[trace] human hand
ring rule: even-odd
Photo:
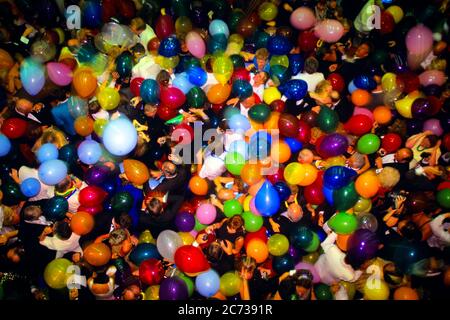
[[[401,207],[404,203],[406,201],[406,197],[402,196],[397,196],[395,199],[395,206],[397,209]]]
[[[168,155],[168,160],[171,161],[176,164],[181,164],[182,162],[182,158],[179,156],[172,153]]]
[[[161,145],[165,144],[167,140],[167,137],[160,137],[157,139],[157,143]]]

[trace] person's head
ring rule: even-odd
[[[131,48],[131,51],[136,61],[139,61],[140,58],[145,55],[146,52],[144,46],[140,43],[137,44]]]
[[[40,140],[41,144],[50,143],[54,144],[57,148],[60,148],[68,143],[64,133],[59,130],[54,128],[55,127],[52,127],[48,128],[43,132]]]
[[[157,109],[158,111],[157,105],[151,104],[145,104],[144,107],[144,113],[146,117],[153,118],[157,113]]]
[[[303,164],[307,164],[312,163],[314,156],[313,152],[310,150],[305,148],[301,150],[298,156],[298,162],[302,163]]]
[[[395,159],[400,163],[408,163],[412,160],[413,156],[413,153],[411,149],[407,148],[402,148],[398,150],[397,150],[395,154]]]
[[[261,71],[256,73],[253,79],[254,83],[254,86],[257,87],[265,84],[269,78],[269,76],[267,72]]]
[[[169,85],[170,79],[170,74],[169,72],[165,70],[161,70],[158,74],[156,78],[156,80],[161,87],[166,87]]]
[[[382,188],[387,189],[392,189],[399,182],[400,178],[400,174],[398,170],[392,167],[384,167],[382,171],[377,175],[379,181]]]
[[[59,193],[63,193],[67,191],[72,185],[72,181],[70,177],[68,176],[66,176],[62,181],[55,185],[55,192]]]
[[[439,140],[439,137],[436,135],[432,134],[425,137],[420,144],[421,147],[426,148],[431,148],[435,146]]]
[[[157,198],[152,198],[147,204],[147,212],[154,216],[158,216],[161,215],[163,208],[163,203]]]
[[[113,230],[109,235],[109,239],[108,240],[110,245],[112,246],[119,245],[124,241],[126,240],[127,236],[125,229],[115,229],[117,230]]]
[[[42,210],[41,207],[33,205],[29,206],[28,206],[23,210],[24,220],[27,221],[34,221],[38,219],[39,219],[42,214]]]
[[[317,85],[315,91],[318,95],[329,96],[333,93],[333,88],[330,81],[326,80],[321,80]]]
[[[59,239],[63,240],[67,240],[71,237],[72,233],[72,231],[68,222],[64,221],[59,221],[54,224],[54,230],[55,234]]]
[[[89,114],[94,114],[98,113],[101,109],[101,107],[98,101],[97,100],[89,103],[88,106]]]
[[[294,222],[298,222],[303,216],[303,211],[301,207],[298,203],[291,203],[288,208],[287,213],[290,220]]]
[[[243,275],[244,275],[247,280],[249,280],[253,278],[253,274],[255,270],[257,265],[255,259],[249,256],[243,256],[241,259],[237,260],[236,264],[235,265],[235,269]]]
[[[33,108],[33,103],[30,101],[26,99],[20,98],[22,99],[17,100],[16,105],[16,110],[20,112],[20,113],[27,114],[31,113]]]
[[[359,45],[357,49],[356,48],[355,56],[359,58],[364,58],[368,56],[371,51],[371,46],[367,43],[361,43],[363,44]]]
[[[113,221],[115,228],[120,229],[118,228],[129,229],[132,225],[132,220],[130,215],[126,212],[121,212],[121,213],[115,216],[113,220]]]
[[[168,178],[172,178],[176,176],[177,174],[177,168],[175,164],[170,161],[165,161],[162,166],[162,171],[165,177]]]
[[[236,215],[228,219],[227,224],[227,226],[230,230],[237,231],[243,227],[244,223],[244,221],[242,217],[238,215]]]
[[[138,138],[137,144],[134,151],[134,156],[138,158],[139,158],[144,156],[148,150],[149,146],[145,139],[139,135]]]
[[[319,62],[315,57],[309,56],[305,61],[304,67],[304,71],[309,74],[313,74],[313,73],[317,72],[317,71],[319,67]]]
[[[141,296],[141,291],[140,287],[136,284],[133,284],[124,289],[122,296],[124,300],[136,300],[140,298]]]
[[[143,31],[146,29],[146,24],[142,18],[138,17],[133,19],[132,19],[130,24],[130,28],[134,34],[138,35]]]
[[[304,298],[303,299],[308,297],[311,291],[312,286],[312,282],[313,276],[309,270],[298,270],[295,276],[296,277],[295,282],[295,289],[296,293],[300,298],[300,299]]]
[[[257,66],[256,66],[258,70],[262,70],[266,64],[269,57],[269,53],[267,49],[265,48],[259,48],[255,53],[256,62]]]

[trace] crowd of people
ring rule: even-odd
[[[0,2],[0,300],[389,300],[430,300],[450,297],[450,171],[449,2],[445,0],[420,1],[402,0],[205,0],[201,1],[175,0],[9,0]]]

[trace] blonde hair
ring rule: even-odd
[[[327,88],[332,87],[331,82],[327,80],[323,80],[319,82],[316,87],[315,92],[316,93],[320,95],[322,95],[325,91]]]
[[[256,49],[255,55],[256,59],[260,59],[264,60],[268,59],[269,55],[269,53],[267,49],[265,48],[261,48],[257,50]]]
[[[399,182],[400,178],[400,174],[398,170],[394,168],[390,167],[386,167],[378,174],[378,178],[380,182],[380,184],[383,188],[388,189],[393,188]]]
[[[38,139],[32,149],[33,152],[36,152],[43,144],[48,143],[52,143],[56,145],[58,149],[68,144],[65,134],[61,131],[53,127],[49,127],[51,128],[46,129]]]

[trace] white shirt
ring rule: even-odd
[[[147,45],[148,47],[148,42],[152,39],[156,37],[156,35],[153,29],[147,24],[146,27],[146,29],[140,33],[139,37],[140,41],[139,41],[144,47],[146,51],[146,53],[148,52]]]
[[[395,153],[391,153],[393,154],[389,154],[382,157],[382,163],[385,164],[393,163],[397,162],[395,160]]]
[[[41,186],[40,191],[36,196],[29,199],[29,201],[37,201],[54,197],[54,186],[50,186],[45,184],[40,181],[38,175],[38,170],[33,168],[25,167],[27,166],[23,166],[19,169],[18,174],[18,176],[21,183],[28,178],[34,178],[39,180]]]
[[[215,77],[213,73],[207,73],[207,80],[205,84],[201,87],[205,92],[208,92],[210,87],[214,85],[219,83],[217,79]]]
[[[303,80],[307,83],[308,87],[308,91],[315,91],[317,84],[325,79],[323,74],[318,72],[311,74],[304,72],[305,73],[300,73],[295,76],[292,77],[292,79],[296,79]]]
[[[61,258],[66,254],[72,252],[78,252],[82,254],[83,252],[79,244],[80,235],[72,233],[71,237],[66,240],[62,240],[55,236],[51,237],[47,236],[44,240],[39,243],[51,250],[55,250],[57,251],[55,259]]]
[[[199,173],[200,178],[206,178],[210,180],[213,180],[218,177],[222,175],[226,170],[225,164],[223,158],[222,159],[223,153],[220,157],[215,155],[210,155],[205,157],[203,164]]]
[[[68,203],[69,209],[68,209],[70,213],[75,213],[77,212],[79,207],[80,207],[80,203],[78,197],[79,199],[79,194],[81,190],[88,186],[85,182],[82,182],[82,185],[80,189],[76,189],[72,195],[67,199]]]
[[[450,227],[450,223],[442,223],[447,218],[447,214],[441,214],[434,218],[429,224],[433,234],[427,241],[428,245],[431,247],[436,247],[442,249],[446,247],[450,246],[450,233],[447,231]]]
[[[146,79],[152,79],[156,80],[156,78],[161,69],[160,65],[157,64],[154,59],[151,55],[147,55],[143,57],[142,57],[139,61],[132,69],[132,79],[138,77],[140,77]]]

